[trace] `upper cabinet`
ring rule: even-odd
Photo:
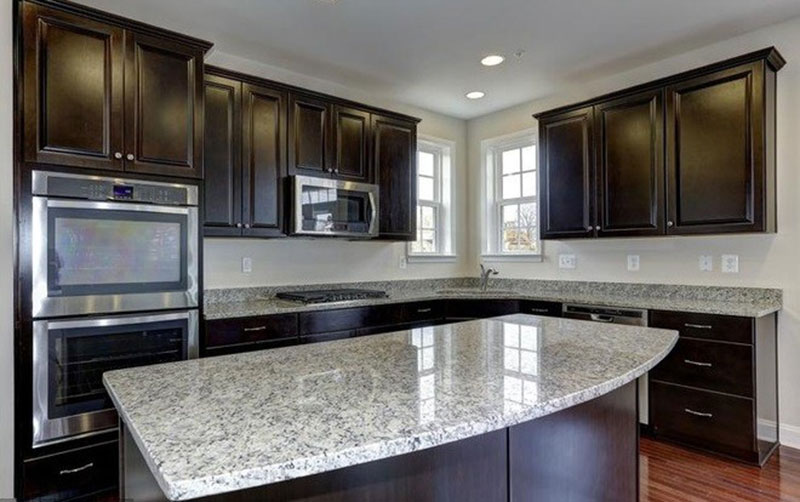
[[[371,182],[374,178],[369,157],[371,134],[371,117],[370,112],[340,105],[334,105],[332,112],[332,126],[331,130],[333,137],[332,161],[331,165],[334,175],[339,178],[363,182]]]
[[[194,178],[202,178],[202,122],[203,110],[202,87],[203,57],[210,44],[156,29],[69,4],[64,9],[45,7],[35,3],[22,2],[22,110],[23,160],[27,162]]]
[[[539,114],[541,209],[543,239],[741,232],[775,232],[775,103],[776,73],[785,63],[774,47],[575,105]]]
[[[384,116],[373,114],[372,119],[373,143],[373,164],[376,169],[380,188],[379,197],[379,219],[380,237],[385,239],[413,241],[416,236],[416,121]]]

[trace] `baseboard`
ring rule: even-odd
[[[779,437],[781,445],[797,449],[800,449],[800,427],[786,424],[782,424],[780,427],[780,432]],[[759,437],[767,436],[771,430],[775,427],[775,422],[762,419],[758,421],[758,433]]]

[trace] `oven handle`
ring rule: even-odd
[[[48,208],[71,208],[80,209],[111,210],[141,212],[188,215],[192,208],[184,206],[169,206],[150,204],[100,201],[71,200],[53,199],[46,199]]]

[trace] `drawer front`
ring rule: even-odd
[[[466,300],[449,300],[447,307],[447,317],[455,319],[477,319],[493,317],[517,313],[519,312],[519,301],[515,300],[479,300],[468,299]]]
[[[753,367],[751,346],[681,338],[669,355],[650,372],[650,378],[663,381],[749,397],[753,397]]]
[[[208,347],[205,351],[202,357],[211,357],[215,356],[261,350],[265,350],[295,345],[300,343],[300,337],[297,337],[255,342],[251,342],[228,345],[223,345],[215,347]]]
[[[297,318],[295,314],[281,314],[279,315],[232,319],[216,320],[207,321],[205,325],[205,331],[206,347],[218,347],[241,344],[292,339],[297,339]]]
[[[649,421],[655,433],[697,446],[734,455],[755,451],[753,401],[749,399],[687,388],[664,383],[651,381],[649,387]]]
[[[562,317],[562,303],[544,301],[528,300],[521,300],[519,307],[519,312],[527,314],[555,317]]]
[[[47,500],[66,500],[115,489],[118,485],[118,453],[117,440],[102,444],[23,462],[23,495],[25,499],[46,496]]]
[[[355,331],[351,330],[342,331],[305,335],[301,336],[300,339],[301,343],[314,343],[335,340],[346,339],[355,336]]]
[[[682,337],[686,337],[751,344],[753,343],[753,319],[743,317],[725,316],[705,314],[658,311],[651,311],[649,326],[677,330]]]
[[[403,304],[403,310],[401,322],[406,323],[429,320],[443,318],[445,315],[444,303],[440,301],[426,301],[424,302],[416,302]]]
[[[363,327],[394,324],[401,321],[403,304],[390,304],[371,307],[364,307],[308,312],[299,314],[299,331],[301,335],[358,329]]]

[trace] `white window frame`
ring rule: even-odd
[[[482,175],[481,191],[482,213],[480,238],[481,254],[482,258],[493,261],[526,261],[541,262],[543,255],[543,243],[540,238],[540,229],[541,221],[538,222],[536,239],[538,252],[534,253],[525,251],[503,251],[502,244],[502,209],[504,205],[512,204],[531,203],[538,204],[538,188],[536,195],[508,200],[501,200],[501,188],[502,174],[500,161],[501,153],[506,150],[532,145],[537,146],[537,158],[536,179],[538,184],[539,169],[538,162],[538,135],[535,127],[499,137],[488,139],[481,142]]]
[[[411,242],[407,244],[406,251],[409,262],[417,262],[434,261],[439,262],[456,260],[455,238],[454,234],[455,224],[455,197],[454,164],[455,142],[429,136],[419,136],[417,144],[417,156],[420,151],[434,154],[434,201],[424,201],[418,200],[414,210],[416,215],[418,210],[416,206],[431,207],[435,213],[435,228],[436,250],[432,252],[414,252]]]

